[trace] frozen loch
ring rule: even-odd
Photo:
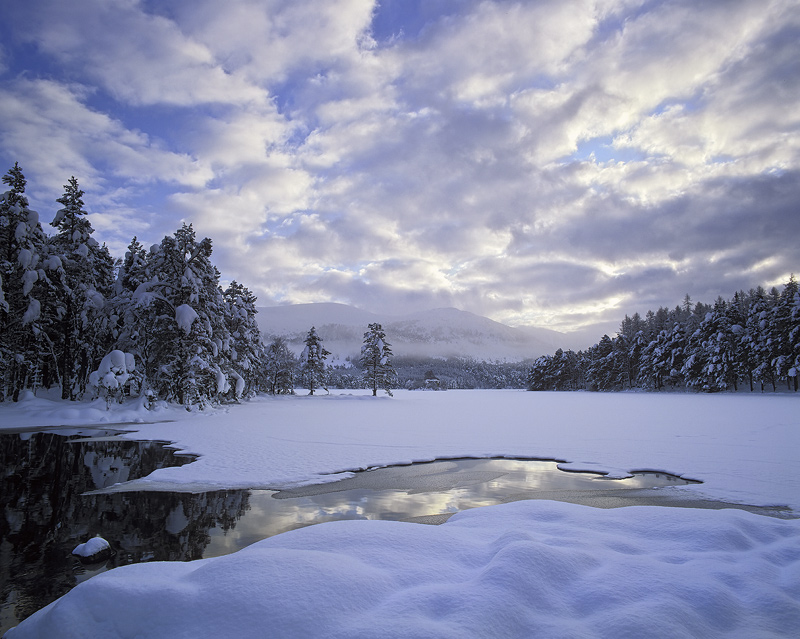
[[[89,579],[9,631],[7,637],[298,637],[628,637],[792,637],[800,625],[800,519],[769,517],[741,510],[639,506],[606,509],[542,498],[465,510],[437,527],[398,521],[336,521],[285,532],[228,555],[194,561],[144,563],[120,567]],[[693,498],[780,510],[788,518],[800,510],[797,400],[793,397],[663,395],[535,394],[520,392],[396,393],[395,398],[370,398],[358,394],[266,399],[204,415],[156,414],[150,418],[172,422],[132,424],[130,437],[171,440],[180,452],[200,455],[196,462],[154,471],[145,478],[122,483],[113,490],[295,489],[354,476],[343,471],[442,458],[504,456],[560,459],[567,470],[591,470],[622,478],[637,469],[661,470],[699,480],[704,483],[654,489],[668,495],[691,494]],[[62,419],[54,407],[38,404],[25,411],[31,426]],[[3,410],[3,425],[16,416]]]

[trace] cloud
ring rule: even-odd
[[[266,0],[259,2],[236,0],[220,3],[213,0],[169,3],[168,12],[193,41],[214,52],[215,58],[223,62],[226,68],[260,86],[270,86],[290,81],[307,82],[358,61],[361,50],[373,46],[367,34],[375,5],[371,0],[301,0],[290,2],[279,0]],[[160,3],[154,7],[163,11],[164,4]]]
[[[0,119],[14,123],[14,127],[4,127],[0,133],[6,152],[32,168],[39,178],[40,188],[52,189],[55,182],[64,181],[72,174],[79,175],[89,187],[99,187],[110,178],[119,177],[142,183],[164,179],[177,184],[201,187],[210,177],[210,173],[191,157],[162,148],[144,132],[128,130],[118,121],[106,114],[88,108],[83,102],[87,91],[78,85],[64,85],[53,81],[20,79],[0,86]]]
[[[55,199],[63,195],[63,186],[73,174],[86,192],[87,210],[93,213],[91,220],[98,231],[103,230],[102,238],[116,251],[125,246],[132,235],[146,229],[155,212],[133,205],[142,191],[154,190],[157,184],[164,183],[177,187],[202,188],[213,175],[201,163],[187,154],[170,151],[141,131],[131,131],[109,115],[89,109],[83,102],[87,90],[77,85],[66,86],[49,80],[19,79],[0,84],[0,121],[14,123],[0,129],[0,143],[7,166],[18,160],[28,179],[28,195],[32,206],[42,211],[42,222],[49,222],[48,215],[56,210]]]
[[[73,3],[64,3],[57,0],[41,0],[28,3],[15,11],[19,18],[19,36],[36,44],[43,52],[56,58],[71,74],[97,82],[117,100],[134,105],[164,104],[185,106],[208,103],[239,103],[258,102],[265,100],[264,91],[225,69],[209,48],[183,34],[177,24],[166,18],[146,12],[139,1],[106,2],[102,0],[83,0]]]
[[[469,1],[379,5],[369,0],[114,2],[86,0],[71,7],[38,3],[13,8],[14,23],[50,66],[18,70],[13,54],[9,66],[17,76],[0,85],[0,136],[6,146],[57,187],[74,172],[106,211],[99,224],[155,241],[187,220],[214,240],[216,262],[226,277],[245,283],[266,302],[341,301],[384,312],[450,304],[504,321],[567,328],[597,322],[617,324],[623,315],[678,303],[685,293],[707,301],[796,271],[798,144],[800,21],[792,0],[691,2],[687,0]],[[147,212],[126,223],[139,206]]]

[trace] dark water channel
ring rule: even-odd
[[[610,480],[594,473],[561,472],[553,461],[501,459],[469,459],[447,460],[370,470],[340,481],[279,492],[265,490],[208,492],[199,494],[158,492],[94,492],[146,475],[159,468],[191,462],[191,458],[175,456],[163,443],[120,440],[113,432],[73,431],[0,434],[0,634],[93,575],[117,566],[148,561],[183,561],[229,554],[263,538],[308,525],[343,519],[383,519],[438,524],[459,510],[523,499],[552,499],[603,507],[649,504],[719,507],[732,505],[696,500],[653,489],[697,482],[662,473],[642,472],[623,480]],[[108,562],[83,566],[70,552],[96,534],[108,539],[116,553]]]

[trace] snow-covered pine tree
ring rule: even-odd
[[[675,322],[668,333],[667,338],[665,357],[665,373],[664,380],[674,387],[685,384],[685,380],[681,372],[684,362],[687,357],[686,349],[687,347],[687,341],[685,335],[685,328],[680,322]]]
[[[572,388],[572,374],[569,357],[561,348],[557,349],[552,358],[550,371],[553,390],[568,390]]]
[[[305,347],[299,358],[299,364],[300,380],[304,387],[309,389],[309,395],[313,395],[315,390],[321,387],[325,389],[326,382],[325,367],[325,361],[330,352],[324,349],[322,345],[322,340],[316,332],[315,327],[312,327],[307,335],[305,342]]]
[[[115,291],[118,295],[123,289],[132,293],[137,289],[139,285],[147,281],[147,256],[143,247],[139,242],[136,236],[134,236],[126,252],[125,257],[118,271],[117,279],[115,285]]]
[[[266,356],[259,329],[255,318],[257,311],[255,306],[257,298],[245,287],[234,280],[223,294],[225,305],[225,319],[230,340],[227,344],[215,337],[215,343],[219,352],[227,357],[226,373],[234,380],[231,390],[235,400],[267,389],[266,371],[264,367]]]
[[[690,354],[683,367],[688,386],[709,392],[726,390],[735,374],[735,352],[733,346],[733,334],[730,327],[725,300],[719,298],[712,311],[708,312],[691,338],[687,348]]]
[[[744,292],[737,292],[731,302],[726,305],[726,320],[728,347],[731,351],[733,360],[731,375],[729,382],[733,384],[734,390],[738,390],[739,382],[748,377],[748,354],[742,339],[745,332],[747,305]],[[750,389],[752,391],[752,380]]]
[[[776,305],[772,308],[772,316],[770,324],[770,347],[772,358],[771,363],[776,380],[786,380],[788,387],[797,390],[797,378],[796,361],[800,350],[795,342],[796,340],[797,328],[793,321],[798,293],[798,284],[793,273],[781,292]]]
[[[548,355],[542,355],[533,362],[529,371],[527,379],[527,389],[533,391],[544,391],[553,389],[552,374],[552,365],[553,357]]]
[[[665,353],[667,345],[667,335],[665,331],[661,331],[643,348],[639,362],[639,373],[638,380],[640,385],[644,388],[652,390],[660,390],[663,385],[663,380],[665,375],[666,361]]]
[[[375,397],[379,388],[384,390],[388,395],[392,396],[391,389],[396,385],[396,375],[391,362],[392,353],[390,344],[385,341],[385,334],[380,323],[370,323],[364,337],[361,353],[360,362],[364,370],[364,379],[368,387],[372,389],[372,393]]]
[[[156,369],[153,348],[156,338],[155,327],[157,316],[153,302],[157,294],[148,290],[147,283],[151,281],[151,277],[147,254],[135,236],[129,246],[118,272],[114,287],[114,295],[109,304],[113,335],[117,349],[133,354],[137,361],[136,365],[142,375],[141,391],[152,391],[150,380],[154,379]]]
[[[793,379],[794,391],[797,392],[800,385],[800,345],[800,291],[795,286],[794,297],[791,307],[790,324],[791,328],[788,334],[792,357],[787,374]]]
[[[163,399],[180,402],[188,407],[196,403],[202,407],[229,390],[230,384],[221,365],[221,354],[217,344],[229,344],[230,338],[225,322],[223,296],[219,286],[219,273],[211,263],[212,243],[207,237],[198,243],[192,226],[184,224],[173,236],[166,236],[159,245],[153,246],[147,257],[146,271],[148,280],[139,285],[132,295],[132,303],[136,305],[136,325],[129,330],[136,340],[135,349],[125,349],[142,357],[147,381]]]
[[[267,389],[270,394],[292,394],[294,390],[294,372],[297,365],[297,359],[288,347],[282,337],[276,337],[267,348],[265,365],[267,378]]]
[[[534,368],[539,368],[533,376],[533,381],[536,382],[536,374],[544,378],[538,382],[539,390],[576,390],[581,383],[579,372],[578,354],[570,350],[557,349],[554,355],[537,359],[534,363]]]
[[[706,335],[701,331],[702,321],[701,325],[690,335],[683,348],[683,353],[685,357],[679,370],[681,375],[685,381],[686,386],[690,388],[702,388],[704,381],[704,373],[706,365],[706,354],[703,342]]]
[[[741,361],[742,377],[748,380],[750,392],[754,391],[755,371],[758,365],[758,343],[759,337],[758,322],[754,310],[757,299],[763,299],[763,288],[759,287],[748,293],[746,304],[746,312],[744,318],[743,329],[739,337],[742,363]]]
[[[25,194],[26,180],[19,165],[15,163],[1,181],[10,188],[0,195],[0,372],[0,402],[9,396],[16,402],[22,389],[33,388],[55,374],[54,353],[46,332],[48,317],[46,311],[53,294],[51,276],[55,276],[61,267],[60,260],[48,255],[47,238],[41,227],[38,214],[29,208]]]
[[[62,383],[62,398],[75,400],[84,392],[89,375],[94,370],[111,346],[111,332],[107,316],[104,311],[106,299],[111,296],[113,284],[113,261],[106,247],[99,244],[92,236],[94,230],[86,217],[83,199],[84,191],[79,188],[78,182],[73,175],[64,187],[64,194],[57,200],[62,206],[51,223],[58,233],[50,240],[51,252],[58,256],[63,267],[63,274],[58,289],[56,314],[58,318],[51,336],[58,352],[58,366]]]
[[[613,340],[607,335],[603,335],[599,343],[587,350],[588,365],[586,371],[586,382],[588,390],[607,391],[623,388],[626,382],[628,366],[627,361],[627,348],[621,336]]]
[[[747,342],[748,355],[751,359],[752,375],[757,382],[763,392],[765,381],[773,386],[771,390],[775,390],[775,375],[771,363],[772,359],[769,346],[769,337],[771,332],[770,323],[771,316],[769,299],[765,290],[759,286],[753,293],[747,315],[747,322],[745,326],[745,338]]]

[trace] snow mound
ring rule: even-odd
[[[461,512],[441,527],[382,521],[350,521],[321,524],[264,540],[229,556],[185,563],[171,562],[130,565],[94,577],[7,633],[9,639],[100,636],[107,637],[433,637],[786,637],[800,628],[800,520],[784,521],[732,510],[714,511],[649,507],[602,510],[558,502],[528,501]]]
[[[88,557],[96,554],[104,550],[110,546],[107,541],[100,537],[95,537],[82,544],[80,544],[73,550],[72,554],[84,557]]]
[[[90,539],[86,542],[78,545],[71,553],[85,560],[100,560],[106,558],[112,554],[110,543],[101,537],[97,536]]]

